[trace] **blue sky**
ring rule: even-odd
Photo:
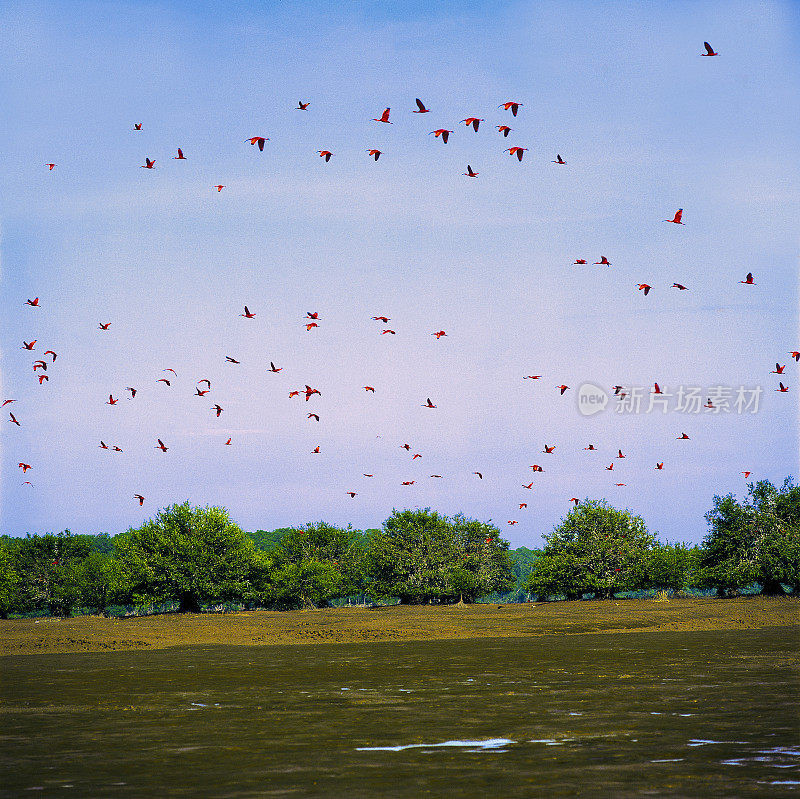
[[[570,496],[600,498],[638,513],[665,540],[700,541],[714,494],[746,491],[742,470],[776,482],[797,471],[798,449],[798,330],[798,7],[792,3],[353,3],[10,3],[0,9],[0,93],[4,98],[4,185],[0,203],[0,395],[7,400],[0,428],[0,531],[120,533],[175,501],[224,505],[246,530],[318,521],[374,528],[395,508],[428,507],[494,521],[514,545],[537,546],[568,509]],[[576,397],[583,382],[650,389],[656,380],[669,393],[681,387],[764,387],[758,413],[649,413],[580,415]],[[59,353],[41,387],[31,365],[48,348]],[[307,384],[323,391],[308,401],[287,394]],[[447,146],[428,133],[439,126],[454,130]],[[517,118],[497,106],[508,99],[523,103]],[[254,135],[269,136],[263,154],[244,141]],[[529,147],[521,163],[502,150],[513,145]],[[307,311],[319,312],[319,329],[305,330]],[[208,396],[193,396],[201,378],[213,381]],[[392,126],[371,121],[390,106]],[[484,118],[477,134],[458,120]],[[706,39],[721,55],[700,58]],[[493,127],[502,123],[514,128],[507,140]],[[415,96],[432,112],[413,114]],[[680,207],[685,225],[666,224]],[[756,286],[739,284],[752,271]],[[603,254],[614,266],[594,266]]]

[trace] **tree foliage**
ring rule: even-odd
[[[655,537],[649,533],[642,518],[609,506],[605,501],[588,500],[575,506],[547,538],[542,556],[535,564],[528,580],[528,590],[541,596],[563,595],[570,599],[578,598],[585,593],[591,593],[601,598],[612,598],[616,592],[633,590],[646,585],[646,566],[648,554],[656,544]]]
[[[800,488],[794,485],[792,478],[788,477],[779,489],[766,480],[748,484],[748,496],[741,502],[731,494],[714,497],[714,507],[705,515],[709,529],[703,543],[700,579],[702,585],[714,588],[722,595],[754,583],[761,584],[762,593],[775,595],[785,593],[781,583],[788,585],[796,592],[800,589],[798,574],[800,566],[797,556],[800,533]]]
[[[135,601],[179,601],[181,611],[199,611],[201,603],[252,597],[254,572],[257,562],[253,543],[238,526],[231,521],[226,510],[218,507],[193,508],[186,502],[169,506],[139,528],[131,529],[116,539],[116,552],[128,584],[128,596]]]
[[[370,538],[365,560],[368,592],[377,597],[396,596],[404,604],[417,604],[434,601],[443,602],[463,601],[472,602],[480,595],[508,590],[514,583],[507,543],[501,538],[495,526],[459,515],[449,518],[429,509],[396,511],[384,522],[382,531]]]

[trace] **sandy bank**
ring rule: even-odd
[[[537,603],[524,605],[423,606],[419,607],[349,608],[283,612],[260,611],[231,614],[173,614],[125,619],[86,617],[66,619],[24,619],[0,621],[0,655],[10,655],[165,648],[171,646],[212,644],[245,645],[296,644],[373,641],[467,639],[612,632],[752,629],[784,626],[788,636],[800,636],[800,601],[788,598],[742,597],[733,599],[700,598],[671,600],[661,603],[648,600]]]

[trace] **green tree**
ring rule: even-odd
[[[247,601],[254,596],[254,582],[259,576],[256,572],[262,564],[256,557],[253,542],[230,518],[227,510],[217,507],[190,507],[188,501],[163,509],[152,520],[115,538],[115,547],[127,584],[127,595],[131,601],[178,601],[180,611],[199,611],[201,604],[219,601]]]
[[[642,518],[609,506],[605,501],[588,500],[575,506],[547,538],[542,557],[535,563],[528,582],[529,590],[540,595],[563,595],[569,598],[577,598],[586,593],[592,593],[599,598],[613,598],[616,592],[633,590],[645,585],[647,556],[655,544],[655,538],[648,531]]]
[[[705,515],[710,529],[703,542],[700,578],[702,584],[716,589],[721,596],[754,583],[760,584],[762,593],[768,595],[779,595],[784,593],[782,581],[794,588],[797,561],[793,559],[800,522],[800,487],[795,486],[791,477],[787,477],[780,490],[767,480],[748,484],[748,496],[740,503],[731,493],[723,497],[715,496],[713,509]]]
[[[680,591],[694,585],[700,557],[700,551],[698,547],[689,547],[680,543],[674,544],[657,544],[648,554],[646,564],[647,580],[649,587],[664,590]]]
[[[15,601],[15,609],[22,613],[44,610],[54,615],[67,615],[78,600],[78,594],[71,586],[71,573],[76,566],[91,553],[91,536],[75,536],[66,530],[61,534],[29,535],[23,538],[5,540],[11,552],[13,569],[19,577]]]
[[[355,593],[361,590],[362,583],[363,539],[360,533],[349,527],[342,529],[321,521],[296,528],[289,528],[281,538],[280,543],[269,553],[270,564],[264,600],[291,607],[316,607],[333,599]]]
[[[418,604],[435,600],[440,602],[459,601],[471,602],[481,595],[508,590],[514,584],[507,542],[500,538],[499,531],[495,526],[458,515],[450,519],[429,509],[396,511],[384,522],[382,531],[370,538],[366,555],[367,590],[375,597],[397,596],[403,604]]]
[[[20,583],[20,577],[14,567],[13,558],[11,547],[0,541],[0,618],[8,618],[8,614],[17,608],[17,589]]]

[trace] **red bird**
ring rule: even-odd
[[[226,442],[224,444],[228,446],[231,445],[232,439],[233,438],[228,438]]]
[[[52,171],[56,165],[55,163],[47,163],[46,166],[48,166],[50,172],[51,171]]]
[[[566,390],[568,390],[570,387],[566,385],[562,384],[563,385],[555,386],[560,389],[560,395],[561,393],[562,397]]]
[[[145,165],[141,165],[140,164],[141,168],[153,169],[154,167],[155,161],[154,159],[152,160],[146,157],[146,163]]]
[[[715,52],[711,46],[708,42],[704,42],[704,45],[706,52],[699,55],[706,57],[719,56],[718,52]]]
[[[438,407],[434,404],[433,404],[430,398],[427,398],[427,400],[426,404],[422,405],[422,407],[430,408],[434,408]]]
[[[601,260],[597,262],[594,262],[595,265],[604,265],[611,266],[612,264],[608,261],[606,256],[601,256]]]
[[[754,282],[752,273],[748,273],[745,280],[738,282],[740,283],[748,285],[756,285]]]
[[[419,98],[416,98],[415,103],[416,101],[417,109],[412,112],[414,113],[428,113],[430,109],[427,109]]]
[[[18,467],[22,469],[24,474],[28,470],[32,468],[32,466],[31,465],[26,463],[20,462],[19,464],[18,462]]]
[[[113,395],[109,394],[109,399],[105,404],[113,405],[117,404],[118,400],[113,398]]]
[[[615,483],[615,486],[622,487],[627,485],[624,483]]]
[[[509,126],[503,125],[498,125],[496,127],[501,134],[505,137],[508,137],[508,135],[513,129],[512,130]]]
[[[216,404],[211,408],[216,411],[216,416],[218,419],[223,411],[223,408],[217,404]]]
[[[656,470],[663,470],[663,462],[658,463],[658,461],[656,465]]]
[[[539,379],[543,376],[541,375],[526,375],[528,376],[523,376],[523,379]]]
[[[314,328],[318,328],[319,326],[317,322],[310,322],[305,325],[307,331],[309,331]]]
[[[49,377],[46,375],[40,375],[39,378],[39,384],[42,385],[44,381],[49,381]]]
[[[744,476],[747,479],[751,473],[751,471],[745,471],[741,472]]]
[[[671,287],[677,288],[680,290],[687,290],[687,287],[681,284],[677,283],[673,283]]]
[[[782,382],[779,382],[779,388],[774,390],[781,392],[782,393],[787,393],[789,389],[787,388],[789,387],[784,386]]]
[[[792,358],[794,358],[796,362],[800,362],[800,351],[793,351],[789,353]]]
[[[373,157],[376,162],[377,162],[379,158],[382,153],[383,152],[377,149],[371,149],[367,151],[369,155]]]
[[[682,217],[683,209],[678,209],[673,217],[675,218],[664,220],[665,221],[677,224],[685,224],[681,221]]]
[[[206,395],[209,391],[208,389],[204,390],[200,390],[200,389],[196,387],[195,395],[201,397]]]
[[[158,443],[159,444],[153,448],[155,448],[159,449],[163,452],[167,452],[168,448],[164,445],[163,441],[159,438],[158,440],[157,438]]]
[[[240,364],[240,362],[230,356],[225,356],[226,358],[226,362],[228,362],[234,364]]]
[[[246,143],[248,140],[251,145],[258,145],[259,150],[263,153],[265,142],[270,139],[267,137],[256,136],[246,139]]]
[[[315,419],[318,423],[320,418],[318,414],[312,413],[308,413],[307,416],[308,419],[312,419],[311,418]]]
[[[785,366],[780,366],[777,362],[775,365],[776,368],[769,373],[779,374],[783,374],[784,372]]]
[[[524,152],[529,148],[518,147],[520,146],[515,146],[508,149],[504,151],[507,152],[511,155],[516,155],[519,161],[521,162],[523,158]]]
[[[442,475],[438,474],[431,474],[430,477],[433,478],[442,478]]]
[[[33,340],[29,342],[27,342],[23,341],[23,345],[21,348],[26,349],[24,350],[32,351],[37,340]]]
[[[54,352],[55,351],[50,350],[48,350],[43,353],[46,355],[52,355],[52,359],[54,363],[58,355]]]
[[[408,451],[410,451],[410,445],[406,443],[407,444],[400,445],[400,448],[402,448]]]
[[[472,126],[475,132],[478,132],[480,122],[485,120],[477,118],[470,117],[460,121],[465,123],[467,127]]]
[[[618,449],[618,454],[616,457],[621,459],[627,457],[622,453],[621,449]]]
[[[467,172],[463,173],[462,174],[466,176],[472,177],[476,177],[480,174],[479,173],[474,171],[473,170],[469,164],[467,166]]]
[[[681,436],[676,439],[678,440],[689,440],[689,436],[686,434],[684,433],[683,432]]]
[[[527,489],[532,490],[533,484],[533,482],[530,483],[526,485],[524,484],[523,483],[522,487]]]
[[[318,312],[306,312],[306,318],[315,320],[319,319],[319,317]]]
[[[433,131],[428,135],[434,135],[436,138],[441,137],[445,145],[448,141],[449,135],[454,131],[445,129],[438,129]]]
[[[586,265],[587,263],[586,259],[576,259],[573,265]]]
[[[164,382],[168,387],[172,385],[171,384],[169,380],[164,378],[160,379],[158,379],[157,382]]]
[[[531,467],[534,473],[539,472],[544,472],[543,468],[539,465],[534,464]]]
[[[28,299],[26,300],[26,304],[33,307],[38,307],[39,305],[39,297],[37,297],[33,299],[34,300]]]
[[[653,393],[657,394],[661,394],[663,393],[660,388],[658,382],[654,383],[654,388]]]
[[[139,131],[143,130],[142,129],[142,123],[134,123],[134,130]]]
[[[483,479],[483,477],[482,473],[478,471],[474,471],[473,474],[478,476],[480,478],[478,479]]]
[[[445,331],[444,330],[440,330],[431,334],[431,335],[436,337],[438,341],[441,337],[442,337],[447,335]]]
[[[173,157],[173,160],[186,160],[181,148],[177,148],[177,156]]]
[[[381,335],[389,334],[394,335],[396,334],[394,330],[389,329],[385,329],[381,331]]]
[[[392,124],[389,119],[390,111],[388,107],[384,109],[380,118],[373,118],[373,122],[374,121],[385,123]]]
[[[111,323],[101,323],[103,322],[99,323],[98,329],[106,331],[109,329]]]
[[[296,390],[289,392],[289,398],[292,398],[299,395],[300,392]]]
[[[302,101],[298,101],[298,105],[296,109],[294,110],[307,110],[309,105],[310,105],[310,101],[308,102],[303,103]]]
[[[380,321],[384,323],[384,324],[391,320],[387,317],[383,316],[375,316],[371,318],[374,320],[379,321]]]
[[[586,451],[596,451],[596,447],[592,444],[591,444],[584,448],[582,448]]]
[[[17,401],[14,399],[7,399],[3,401],[2,405],[0,405],[0,407],[4,407],[6,405]]]
[[[554,452],[555,446],[555,445],[550,446],[546,445],[544,445],[543,453],[551,454]]]
[[[318,389],[312,388],[307,384],[305,387],[305,397],[307,402],[312,395],[316,394],[321,396],[321,392]]]
[[[353,498],[357,495],[356,492],[348,491],[349,492],[345,492],[352,498]]]
[[[637,284],[639,290],[643,290],[646,297],[647,293],[648,294],[652,287],[648,284],[644,283],[640,284]]]
[[[143,505],[145,498],[145,497],[139,494],[135,494],[134,496],[133,494],[133,498],[138,500],[141,507]]]
[[[206,379],[201,379],[197,381],[198,384],[202,383],[206,383],[208,389],[212,388],[211,387],[211,383],[210,380]]]
[[[123,451],[119,446],[115,445],[112,448],[113,451],[118,452],[123,452]]]
[[[609,466],[605,467],[606,469],[607,470],[612,471],[614,467],[613,460],[612,462]]]
[[[574,503],[576,507],[579,503],[579,499],[577,497],[573,497],[568,501],[574,502]]]
[[[509,101],[502,104],[498,107],[502,108],[507,111],[510,109],[513,116],[517,115],[519,107],[523,105],[522,103]]]
[[[216,188],[219,194],[224,187],[225,189],[225,185],[223,184],[216,184],[211,187]]]
[[[275,373],[281,372],[282,368],[283,367],[276,367],[272,361],[270,361],[270,368],[268,371]]]
[[[363,387],[365,391],[368,391],[374,393],[375,391],[374,387],[368,385]]]
[[[518,521],[516,520],[509,520],[508,519],[507,524],[512,525],[518,524]],[[491,539],[486,539],[489,540]]]
[[[9,421],[13,423],[18,426],[22,426],[20,424],[13,413],[10,413],[10,417]]]
[[[33,367],[34,373],[40,368],[46,371],[47,369],[47,365],[45,361],[41,360],[38,360],[33,363]]]
[[[568,163],[564,161],[560,155],[561,154],[557,154],[557,159],[551,162],[562,165],[566,165]]]
[[[416,482],[413,480],[409,481],[403,481],[401,484],[405,486],[412,485]]]
[[[108,444],[107,446],[103,440],[101,440],[99,446],[99,448],[106,449],[106,450],[109,449]]]
[[[245,318],[251,319],[255,317],[255,314],[251,313],[246,305],[244,307],[244,313],[239,315]]]
[[[523,509],[528,507],[527,503],[520,503],[519,505],[519,509]]]

